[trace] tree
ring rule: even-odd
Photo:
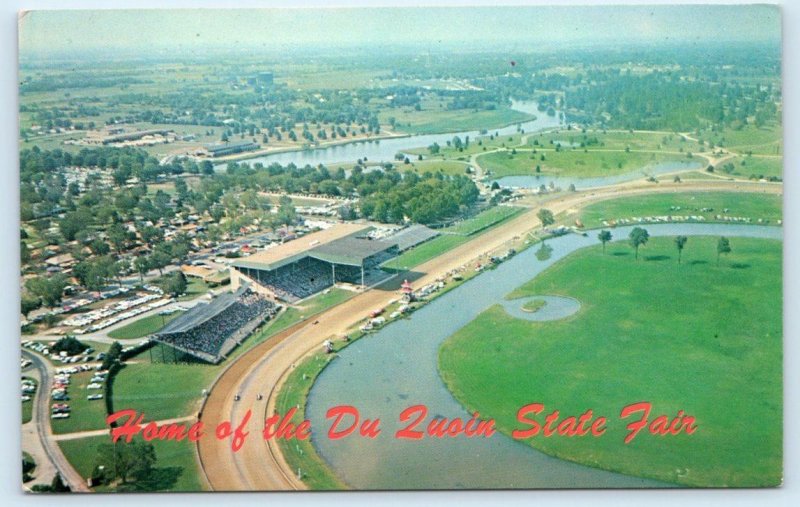
[[[635,259],[638,260],[638,251],[639,247],[646,244],[649,239],[649,234],[647,230],[639,227],[635,227],[630,233],[629,236],[630,244],[634,247],[635,251]]]
[[[41,307],[42,301],[39,297],[30,297],[23,295],[21,298],[21,312],[23,316],[27,317],[30,312]]]
[[[170,264],[172,259],[169,254],[162,250],[156,250],[150,255],[148,260],[151,267],[158,270],[161,276],[163,276],[163,269]]]
[[[187,281],[183,272],[178,271],[165,277],[160,281],[159,286],[167,293],[174,297],[176,297],[184,293],[187,287]]]
[[[101,365],[101,369],[106,370],[110,369],[111,366],[119,362],[122,351],[122,347],[119,342],[115,341],[109,348],[105,356]]]
[[[680,265],[681,261],[681,255],[686,243],[687,243],[688,239],[686,236],[677,236],[674,241],[675,241],[675,244],[678,251],[678,262]]]
[[[290,197],[283,194],[279,199],[278,220],[281,224],[289,225],[295,222],[297,215],[295,208]]]
[[[721,254],[727,254],[732,251],[731,247],[730,242],[727,237],[720,237],[717,244],[717,265],[719,265],[720,257]]]
[[[541,208],[537,213],[537,218],[541,221],[543,229],[550,225],[556,222],[555,221],[554,216],[551,210],[545,208]]]
[[[612,235],[610,231],[605,230],[601,230],[599,234],[598,235],[598,239],[601,241],[602,245],[603,253],[605,253],[605,246],[607,242],[611,241],[612,237]]]
[[[60,303],[64,289],[67,285],[67,279],[65,275],[59,273],[49,278],[39,277],[30,279],[26,283],[26,287],[31,293],[40,298],[45,305],[51,308]]]
[[[134,440],[130,443],[120,442],[113,444],[102,444],[97,447],[97,466],[102,466],[111,480],[118,478],[125,484],[132,478],[139,480],[145,478],[151,471],[156,463],[157,458],[154,446],[151,444]]]
[[[140,256],[135,258],[134,263],[134,268],[140,275],[141,283],[144,283],[144,277],[151,268],[150,259],[146,256]]]

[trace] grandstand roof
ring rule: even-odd
[[[308,255],[309,251],[318,247],[346,237],[353,236],[359,233],[367,231],[371,227],[358,224],[336,224],[330,228],[318,231],[257,253],[233,263],[233,267],[240,267],[267,270],[275,269],[294,262]]]
[[[207,304],[203,303],[199,303],[169,323],[156,334],[159,335],[184,332],[193,328],[214,317],[223,311],[236,301],[249,286],[243,285],[239,290],[234,293],[225,293],[219,296]]]
[[[372,256],[385,251],[393,247],[398,246],[396,242],[381,240],[373,240],[354,237],[347,237],[316,247],[309,252],[309,256],[329,263],[356,266],[361,266],[364,260]]]
[[[412,225],[391,236],[386,239],[396,242],[401,252],[439,235],[440,233],[423,225]]]

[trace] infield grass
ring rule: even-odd
[[[510,297],[550,294],[577,297],[583,308],[567,319],[549,322],[533,322],[512,318],[499,306],[493,306],[447,340],[440,349],[439,372],[457,399],[470,410],[495,419],[504,434],[521,427],[515,417],[518,408],[537,401],[545,405],[544,415],[558,409],[563,416],[581,414],[588,409],[609,418],[607,432],[600,438],[535,437],[525,442],[550,455],[596,467],[688,486],[739,487],[777,486],[782,480],[782,365],[781,241],[731,238],[732,253],[716,266],[716,237],[689,237],[680,266],[672,238],[652,238],[635,262],[631,247],[624,243],[610,243],[604,256],[599,245],[578,251],[511,293]],[[679,409],[696,417],[698,429],[693,435],[664,437],[641,433],[628,445],[623,443],[630,420],[619,420],[621,407],[641,401],[652,402],[654,413],[674,417]]]

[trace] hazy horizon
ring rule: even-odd
[[[781,43],[781,13],[776,5],[707,5],[629,6],[524,6],[494,7],[341,8],[104,10],[27,11],[19,20],[19,45],[21,57],[52,53],[69,54],[116,51],[123,53],[171,50],[188,53],[209,50],[254,48],[277,51],[318,46],[332,47],[407,46],[433,50],[464,45],[471,50],[503,47],[510,50],[552,49],[559,46],[596,45],[610,47],[620,44],[654,44],[669,45],[683,43],[716,44],[749,42],[756,43]]]

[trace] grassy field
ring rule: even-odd
[[[714,133],[704,136],[704,138],[735,152],[743,153],[751,152],[754,154],[773,155],[782,154],[782,129],[780,125],[772,124],[764,127],[746,126],[740,129],[727,128],[720,132]]]
[[[783,177],[783,161],[782,157],[768,157],[755,155],[754,156],[736,160],[734,174],[746,177],[750,177],[751,175],[768,177],[772,176]]]
[[[108,333],[109,337],[116,339],[133,339],[147,336],[157,332],[168,323],[184,313],[181,310],[167,315],[154,314],[137,320],[127,325],[112,331]]]
[[[489,110],[475,111],[470,109],[456,110],[433,109],[418,111],[410,110],[391,110],[378,116],[383,121],[390,116],[396,117],[397,125],[395,130],[412,134],[423,134],[497,128],[515,123],[519,123],[531,120],[534,116],[507,108],[500,108],[495,110]]]
[[[105,389],[90,390],[86,388],[93,375],[93,371],[89,371],[71,375],[68,393],[70,400],[67,402],[71,407],[70,417],[66,419],[51,419],[51,426],[54,434],[60,434],[88,430],[105,429],[106,405],[104,399],[96,400],[87,400],[87,396],[91,394],[105,394]]]
[[[149,482],[145,485],[141,485],[141,491],[157,491],[188,492],[205,490],[201,481],[201,471],[196,461],[194,445],[188,441],[174,442],[156,440],[151,442],[155,447],[157,461]],[[97,447],[101,444],[110,443],[110,438],[106,436],[98,436],[71,440],[60,441],[59,446],[66,457],[80,475],[86,479],[90,476],[97,462]],[[105,487],[96,489],[101,492],[109,490]]]
[[[198,278],[191,277],[187,279],[188,283],[185,293],[179,297],[178,296],[178,301],[185,301],[194,299],[201,295],[206,294],[210,288],[203,280]]]
[[[412,160],[410,165],[400,165],[401,170],[406,170],[415,172],[421,174],[428,172],[434,173],[441,172],[447,175],[465,175],[469,166],[465,161],[447,160],[427,159],[422,161],[416,160]]]
[[[218,367],[196,364],[144,363],[128,364],[122,369],[114,380],[113,391],[114,410],[133,409],[145,413],[147,420],[160,420],[188,415],[193,412],[201,398],[201,390],[208,387],[218,372]]]
[[[471,235],[504,221],[522,212],[525,208],[509,206],[494,206],[483,211],[475,216],[457,223],[442,230],[444,232],[462,235]]]
[[[470,239],[466,236],[449,234],[439,236],[409,250],[385,263],[383,267],[389,269],[396,270],[409,269],[434,258],[464,243]]]
[[[635,152],[590,150],[586,152],[579,150],[558,152],[554,151],[540,150],[536,152],[519,150],[515,155],[510,151],[493,152],[478,156],[477,162],[486,170],[490,171],[495,178],[517,175],[536,175],[535,167],[539,166],[542,174],[584,177],[616,175],[629,172],[662,162],[677,160],[689,160],[685,157],[655,152]]]
[[[21,420],[22,424],[24,424],[31,421],[33,408],[36,400],[36,396],[38,395],[40,390],[37,380],[30,377],[22,376],[22,379],[27,379],[32,380],[36,388],[36,392],[27,395],[32,399],[26,402],[22,402]]]
[[[531,147],[554,148],[556,144],[561,144],[562,148],[568,149],[573,148],[581,151],[585,148],[590,149],[612,149],[623,150],[628,147],[632,150],[657,151],[678,151],[682,149],[686,151],[696,151],[696,145],[677,134],[670,133],[615,131],[591,130],[584,132],[577,130],[563,130],[556,132],[547,132],[529,136],[526,144]]]
[[[697,215],[705,217],[707,221],[715,221],[715,215],[723,215],[723,209],[728,208],[727,216],[752,218],[755,223],[760,218],[774,222],[782,217],[782,196],[769,194],[756,194],[733,192],[699,192],[697,193],[676,193],[633,196],[599,202],[583,208],[578,215],[586,228],[602,227],[602,220],[617,220],[621,218],[630,219],[634,217],[676,215]],[[670,210],[673,206],[680,207],[680,210]],[[714,211],[700,211],[704,208],[710,208]]]
[[[609,244],[605,256],[598,245],[573,254],[512,293],[511,298],[548,293],[579,298],[583,308],[574,316],[554,322],[531,322],[510,317],[500,306],[493,306],[447,340],[440,351],[439,368],[443,378],[460,403],[486,417],[494,417],[504,434],[521,427],[515,417],[517,409],[533,401],[545,404],[545,414],[557,409],[565,415],[579,415],[591,407],[596,415],[608,416],[607,432],[601,438],[534,437],[526,442],[550,455],[601,468],[691,486],[777,486],[782,480],[782,342],[781,267],[782,245],[779,241],[731,238],[733,252],[716,266],[716,238],[690,237],[679,266],[673,238],[654,238],[641,250],[640,261],[634,261],[631,247],[624,243]],[[681,409],[697,418],[698,430],[691,436],[658,437],[642,432],[628,445],[622,444],[630,421],[618,419],[622,406],[641,401],[652,401],[654,413],[672,417]],[[757,422],[741,414],[757,414]]]

